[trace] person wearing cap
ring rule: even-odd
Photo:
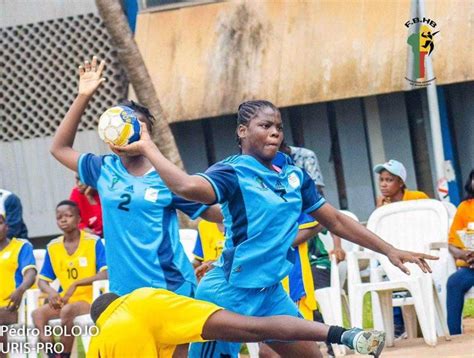
[[[395,202],[411,200],[425,199],[429,199],[428,195],[420,191],[408,190],[406,184],[407,172],[403,164],[396,160],[392,159],[385,163],[376,165],[374,168],[375,173],[379,174],[379,188],[382,194],[379,198],[378,196],[376,205],[378,207]]]
[[[376,206],[379,207],[392,203],[402,201],[424,199],[429,199],[428,195],[420,191],[408,190],[406,185],[407,171],[403,164],[396,160],[392,159],[385,163],[376,165],[374,168],[375,173],[379,174],[379,188],[382,195],[377,198]],[[400,337],[404,335],[405,328],[402,313],[400,307],[394,307],[394,316],[395,336]]]

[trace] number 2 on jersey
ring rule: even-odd
[[[131,195],[126,193],[120,196],[121,199],[124,199],[119,203],[118,208],[118,209],[126,211],[127,211],[131,210],[126,206],[131,203]]]

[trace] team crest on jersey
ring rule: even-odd
[[[85,257],[80,257],[79,260],[79,266],[82,267],[87,267],[87,258]]]
[[[133,185],[129,185],[131,186],[127,186],[124,190],[130,193],[134,193],[134,189]]]
[[[298,188],[300,185],[300,180],[298,176],[295,172],[292,172],[288,177],[288,181],[289,185],[293,188]]]
[[[159,190],[155,188],[147,188],[145,191],[144,199],[151,202],[155,203],[158,200],[158,196]]]
[[[112,181],[108,187],[109,190],[112,191],[116,189],[115,186],[118,182],[119,180],[118,176],[113,175]]]
[[[254,178],[257,182],[259,185],[259,189],[262,190],[268,190],[268,188],[261,177],[257,176],[254,177]]]

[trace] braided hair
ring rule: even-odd
[[[251,101],[246,101],[240,104],[238,108],[237,117],[237,127],[240,125],[248,126],[249,122],[255,117],[256,117],[259,111],[265,108],[269,108],[274,111],[279,113],[279,109],[272,103],[268,101],[264,100],[249,100]],[[241,140],[237,133],[237,142],[240,148],[241,146]]]
[[[140,114],[142,118],[143,118],[148,130],[151,134],[153,126],[155,122],[155,118],[154,117],[151,113],[148,108],[140,104],[135,102],[132,100],[124,100],[124,101],[118,104],[119,105],[128,107],[135,111],[138,114]]]

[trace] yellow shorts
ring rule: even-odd
[[[128,295],[123,296],[114,301],[100,316],[97,323],[100,333],[92,339],[87,357],[172,357],[176,345],[192,342],[200,342],[204,341],[201,335],[204,325],[210,316],[221,308],[211,303],[184,297],[163,289],[142,288],[134,291]]]

